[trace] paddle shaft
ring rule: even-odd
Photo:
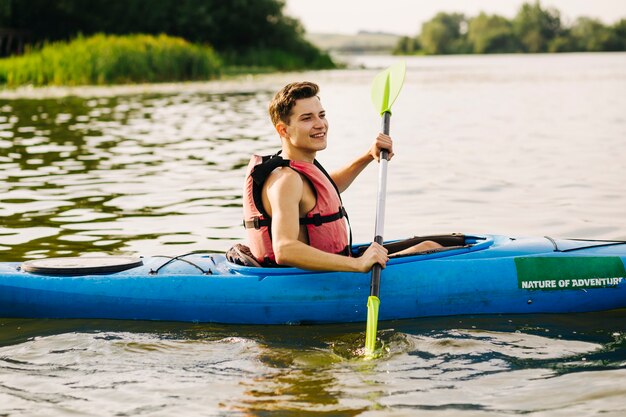
[[[374,242],[383,245],[384,224],[385,212],[386,192],[387,174],[388,154],[387,150],[381,150],[380,157],[378,188],[376,215],[375,233]],[[379,297],[380,287],[380,277],[382,268],[380,264],[375,264],[372,269],[372,274],[370,288],[370,296]],[[382,116],[382,132],[387,135],[390,133],[390,112],[384,112]]]

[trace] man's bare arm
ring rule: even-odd
[[[359,258],[354,258],[325,252],[310,246],[299,239],[300,228],[299,219],[299,208],[302,200],[304,185],[303,181],[299,174],[289,169],[281,169],[272,173],[266,184],[266,193],[268,202],[271,207],[272,225],[272,243],[277,263],[310,270],[368,272],[375,263],[383,265],[388,261],[387,250],[380,245],[374,244]]]

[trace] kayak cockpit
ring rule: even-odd
[[[474,236],[455,233],[451,234],[420,236],[415,236],[410,238],[385,242],[384,245],[391,253],[400,251],[426,241],[434,241],[443,247],[422,252],[394,257],[392,260],[395,263],[445,257],[478,250],[484,249],[492,245],[494,241],[493,237],[489,236]],[[249,249],[245,245],[237,244],[226,253],[226,260],[236,271],[242,267],[246,268],[275,269],[282,270],[288,267],[276,266],[262,266],[254,259]],[[369,247],[370,243],[353,245],[352,250],[352,255],[356,257],[361,256],[365,251]]]
[[[411,238],[387,242],[383,246],[388,250],[390,254],[402,251],[423,242],[431,241],[437,243],[442,247],[425,251],[415,254],[418,255],[424,255],[443,252],[454,249],[462,248],[471,245],[466,242],[465,235],[456,233],[454,234],[445,235],[415,236]],[[370,244],[364,244],[353,247],[353,256],[361,256]],[[410,255],[401,255],[404,256],[412,256]]]

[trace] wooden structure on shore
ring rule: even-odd
[[[30,37],[30,32],[26,31],[7,28],[0,28],[0,57],[4,57],[12,55],[20,55],[24,53],[25,46],[29,43]]]

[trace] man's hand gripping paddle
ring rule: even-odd
[[[390,130],[391,107],[398,95],[403,85],[406,69],[405,62],[399,62],[380,73],[375,77],[372,86],[372,100],[375,107],[382,117],[382,132],[388,135]],[[365,350],[366,355],[373,355],[375,350],[378,322],[378,316],[380,301],[379,297],[381,269],[380,264],[375,264],[372,270],[370,289],[367,305],[368,310],[367,319]],[[387,150],[382,150],[380,156],[378,191],[377,200],[375,234],[374,241],[380,244],[383,242],[386,188],[388,155]]]

